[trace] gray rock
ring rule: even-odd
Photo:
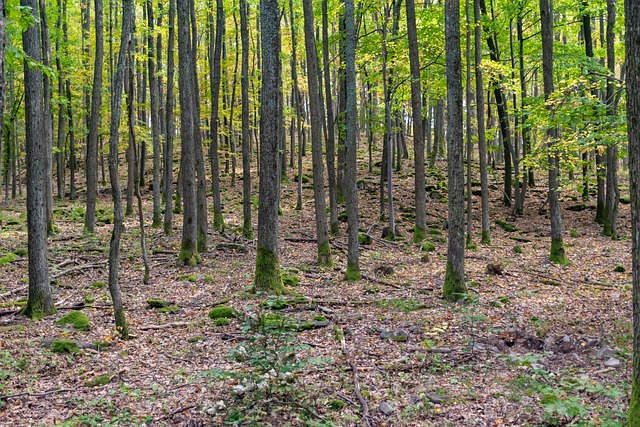
[[[452,352],[452,349],[445,347],[435,347],[430,350],[433,353],[447,354]]]
[[[383,401],[384,402],[381,402],[379,406],[379,410],[385,415],[389,415],[394,412],[394,408],[389,404],[388,403]]]
[[[562,342],[566,343],[570,343],[571,342],[571,338],[567,335],[565,334],[562,338]]]
[[[611,357],[615,355],[616,355],[619,350],[618,348],[612,348],[608,346],[605,345],[597,350],[596,353],[596,357],[600,359],[610,358]]]
[[[409,334],[406,332],[401,330],[395,331],[384,330],[380,333],[380,337],[383,339],[387,339],[398,342],[406,342],[408,339]]]
[[[614,357],[611,357],[603,364],[607,367],[617,368],[618,367],[621,365],[621,361],[618,359]]]
[[[591,347],[595,347],[599,342],[599,339],[595,338],[591,338],[587,337],[584,343],[585,346],[589,348]]]
[[[439,404],[447,402],[450,398],[447,396],[443,396],[433,393],[431,393],[426,395],[427,399],[434,403]]]

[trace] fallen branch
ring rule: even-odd
[[[13,295],[14,294],[19,292],[28,288],[28,284],[25,284],[18,287],[8,291],[2,294],[0,294],[0,298],[2,298]]]
[[[344,337],[344,332],[341,335],[341,343],[342,351],[346,358],[350,368],[353,374],[354,391],[362,409],[362,413],[363,425],[366,427],[371,427],[369,407],[367,401],[362,394],[359,381],[358,375],[358,371],[353,361],[352,357],[350,353],[347,349]]]
[[[101,268],[107,261],[99,261],[101,262],[80,265],[64,270],[51,276],[52,280],[71,273],[88,269]]]
[[[0,317],[10,315],[21,313],[22,309],[18,309],[16,310],[10,310],[0,311]]]
[[[155,423],[172,417],[178,414],[194,408],[198,405],[191,405],[189,406],[184,407],[177,409],[177,410],[170,413],[157,418],[152,421],[152,423]]]
[[[182,327],[187,326],[190,324],[187,322],[171,322],[173,323],[169,323],[158,325],[144,325],[139,327],[138,329],[143,330],[158,330],[175,327]]]
[[[246,246],[241,244],[233,243],[219,243],[216,245],[216,249],[221,250],[229,250],[234,251],[245,254],[249,252]]]
[[[178,255],[179,253],[179,251],[171,250],[157,249],[153,249],[152,252],[153,255],[159,254]]]
[[[382,280],[369,275],[363,274],[362,273],[362,278],[368,281],[379,284],[395,288],[396,289],[405,289],[405,287],[400,286],[393,283]]]
[[[66,259],[68,260],[63,261],[58,264],[54,265],[51,269],[53,270],[57,270],[71,264],[76,264],[76,261],[75,261],[71,259]]]
[[[6,400],[23,396],[34,397],[43,397],[54,394],[59,393],[63,393],[75,391],[74,389],[56,389],[52,390],[49,390],[45,392],[37,393],[24,392],[10,395],[6,395],[0,396],[0,401]]]

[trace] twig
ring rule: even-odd
[[[106,261],[99,261],[101,262],[80,265],[64,270],[51,276],[51,279],[56,279],[64,275],[79,271],[81,271],[86,269],[101,268],[105,263],[106,265]]]
[[[245,254],[249,251],[248,250],[246,246],[242,244],[232,243],[219,243],[216,245],[216,249],[221,250],[229,250],[234,251]]]
[[[67,259],[67,260],[60,262],[62,263],[57,264],[52,267],[52,270],[56,270],[67,266],[68,265],[72,264],[76,264],[76,261],[71,259]]]
[[[161,254],[176,255],[180,252],[179,251],[171,250],[157,249],[153,249],[152,254],[154,255]]]
[[[356,403],[352,400],[346,396],[340,393],[336,393],[336,396],[348,403],[352,405],[352,406],[356,406]]]
[[[10,395],[6,395],[0,396],[0,401],[23,396],[34,397],[42,397],[58,393],[70,392],[75,391],[72,389],[56,389],[52,390],[49,390],[45,392],[37,393],[24,392]]]
[[[157,330],[169,328],[174,327],[180,327],[187,326],[190,324],[187,322],[171,322],[173,323],[169,323],[158,325],[144,325],[139,327],[138,329],[143,330]]]
[[[0,317],[8,315],[11,315],[20,313],[22,309],[19,309],[15,310],[10,310],[0,311]]]
[[[178,414],[194,408],[198,405],[191,405],[189,406],[184,407],[177,409],[177,410],[153,420],[152,423],[155,423],[172,417]]]
[[[2,294],[0,294],[0,298],[4,298],[5,297],[10,296],[15,293],[17,293],[28,288],[28,284],[25,284],[18,287],[8,291]]]
[[[405,287],[400,286],[374,277],[369,275],[363,274],[362,273],[362,278],[368,281],[383,285],[392,287],[396,289],[405,289]]]
[[[341,343],[342,351],[346,358],[350,368],[353,374],[354,390],[362,409],[362,413],[363,425],[366,427],[371,427],[369,408],[367,400],[363,397],[360,386],[358,375],[358,370],[353,362],[352,357],[350,353],[347,349],[344,337],[344,334],[342,334],[341,339]]]

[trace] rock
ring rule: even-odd
[[[561,341],[564,343],[570,343],[571,341],[570,337],[569,336],[565,334],[562,338]]]
[[[430,350],[433,353],[447,354],[452,352],[452,349],[445,347],[435,347]]]
[[[618,348],[612,348],[608,346],[604,346],[602,347],[596,351],[596,357],[600,359],[603,359],[611,357],[617,354],[619,350]]]
[[[584,346],[588,348],[594,347],[599,343],[599,339],[595,338],[591,338],[587,337],[584,342]]]
[[[394,412],[394,408],[389,404],[388,403],[383,401],[384,402],[381,402],[379,406],[379,410],[385,415],[389,415]]]
[[[539,350],[543,350],[545,345],[544,341],[535,337],[529,337],[525,340],[524,345],[524,347],[528,349]]]
[[[618,359],[614,357],[611,357],[603,364],[607,367],[617,368],[618,367],[621,365],[621,361]]]
[[[438,404],[446,403],[450,398],[447,396],[442,396],[434,393],[426,394],[426,398],[433,403]]]
[[[531,365],[531,369],[536,370],[542,370],[546,368],[545,365],[544,365],[540,363],[532,363]]]
[[[397,331],[393,331],[385,330],[381,332],[380,337],[383,339],[387,339],[398,342],[406,342],[408,339],[408,333],[404,331],[401,330]]]

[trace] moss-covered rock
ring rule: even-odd
[[[214,319],[214,325],[217,326],[225,326],[229,325],[230,322],[228,318],[222,317]]]
[[[163,307],[158,310],[159,313],[170,314],[175,314],[181,311],[181,308],[175,305],[168,305],[170,306]]]
[[[79,311],[72,311],[62,317],[56,321],[57,324],[68,325],[79,331],[86,331],[90,329],[90,323],[88,317],[83,313]]]
[[[76,342],[71,340],[63,339],[55,339],[50,344],[50,348],[52,352],[58,353],[62,353],[73,354],[77,353],[81,350]]]
[[[329,402],[329,406],[332,410],[337,411],[341,410],[345,405],[344,401],[339,399],[334,399]]]
[[[187,281],[193,283],[194,283],[197,281],[198,277],[196,274],[183,274],[179,276],[178,276],[177,280],[182,281]]]
[[[147,303],[150,308],[161,308],[166,307],[171,305],[172,304],[168,302],[160,299],[151,299],[147,300]]]
[[[233,308],[228,306],[220,306],[213,308],[209,313],[209,317],[214,320],[221,318],[230,318],[235,317],[235,312]]]
[[[517,230],[517,226],[516,228],[513,224],[506,222],[508,221],[501,220],[497,220],[494,222],[504,230],[504,231],[509,232],[513,232]]]
[[[93,387],[105,385],[110,383],[111,379],[109,375],[105,374],[96,377],[92,379],[85,381],[85,386],[88,387]]]
[[[282,281],[285,286],[293,287],[297,287],[299,284],[299,278],[298,276],[294,274],[290,274],[286,272],[283,272],[281,276],[282,277]]]
[[[96,341],[92,344],[100,351],[104,350],[106,349],[112,345],[111,342],[107,341]]]
[[[435,247],[434,243],[433,243],[429,241],[424,241],[421,246],[422,251],[429,252],[431,252],[435,251],[436,247]]]

